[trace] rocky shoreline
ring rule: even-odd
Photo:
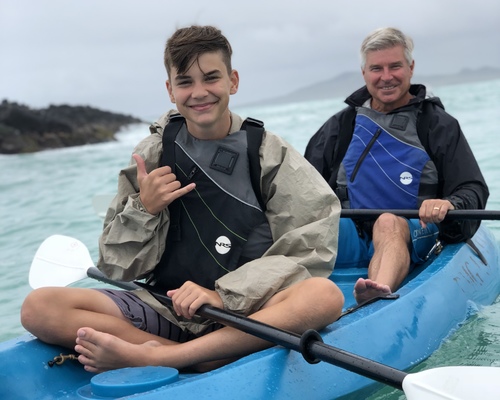
[[[32,109],[27,106],[3,100],[0,106],[0,154],[9,154],[30,153],[43,150],[97,143],[115,140],[115,134],[122,128],[131,124],[145,122],[140,119],[129,115],[124,115],[101,110],[87,106],[52,105],[43,109]]]

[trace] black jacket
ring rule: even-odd
[[[488,188],[475,158],[460,127],[458,121],[446,112],[438,97],[426,97],[426,88],[422,85],[412,85],[410,91],[415,97],[406,105],[391,112],[396,113],[400,110],[417,107],[422,110],[417,122],[417,127],[421,142],[437,168],[439,181],[439,197],[450,201],[456,209],[484,209],[489,195]],[[371,97],[366,86],[355,92],[345,100],[348,106],[330,118],[325,123],[311,138],[306,148],[305,157],[323,176],[334,190],[336,189],[336,177],[340,163],[349,145],[354,127],[354,121],[356,114],[356,108],[361,106]],[[479,227],[480,221],[445,221],[441,222],[441,237],[448,242],[458,242],[471,237]]]

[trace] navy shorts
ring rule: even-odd
[[[124,316],[137,328],[157,336],[180,343],[185,342],[214,331],[221,328],[222,324],[214,324],[208,325],[206,330],[201,334],[196,335],[189,331],[185,331],[165,318],[150,306],[145,303],[132,292],[123,290],[113,289],[94,289],[106,295],[112,299],[119,308]]]
[[[338,252],[335,265],[335,268],[367,268],[374,252],[373,244],[369,235],[364,232],[360,235],[356,226],[352,219],[346,218],[340,218],[338,246]],[[427,256],[435,244],[439,234],[439,230],[437,224],[427,224],[427,228],[422,228],[418,219],[407,220],[411,236],[411,268],[424,262]]]

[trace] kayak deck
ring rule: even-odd
[[[250,355],[219,369],[203,374],[182,374],[173,382],[155,389],[149,388],[127,397],[105,397],[94,395],[90,382],[95,375],[84,371],[79,362],[69,360],[60,365],[49,366],[49,362],[61,353],[68,354],[68,349],[47,345],[28,334],[0,344],[0,383],[4,399],[24,398],[35,399],[89,399],[120,398],[149,399],[177,398],[190,399],[216,399],[227,398],[250,399],[260,398],[289,399],[311,398],[320,399],[332,399],[362,390],[375,391],[381,386],[367,378],[326,363],[308,364],[299,353],[276,347]],[[488,229],[481,227],[472,240],[487,260],[486,266],[470,247],[464,244],[448,245],[433,262],[412,272],[398,292],[400,298],[393,300],[379,300],[346,315],[320,332],[325,343],[404,371],[429,357],[451,333],[481,306],[491,304],[500,292],[500,266],[498,245]],[[332,277],[346,295],[346,309],[354,305],[352,290],[355,281],[363,270],[336,270]],[[126,370],[117,370],[118,377]]]

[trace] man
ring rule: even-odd
[[[300,333],[308,329],[321,329],[339,317],[343,303],[343,294],[329,278],[333,267],[336,251],[340,203],[323,179],[305,159],[279,137],[264,131],[257,121],[244,121],[228,109],[230,95],[237,93],[240,76],[231,66],[231,46],[219,30],[210,26],[178,29],[166,43],[167,92],[179,111],[170,111],[151,127],[151,134],[135,148],[131,165],[120,173],[117,195],[108,211],[99,244],[100,252],[98,267],[114,280],[144,279],[173,298],[173,308],[165,307],[145,290],[129,292],[119,290],[71,288],[43,288],[30,293],[22,307],[22,324],[43,341],[74,347],[85,370],[96,372],[129,366],[162,365],[182,369],[207,370],[272,345],[232,328],[221,326],[195,316],[199,307],[206,304],[240,313],[280,328]]]
[[[360,278],[354,286],[354,295],[358,303],[391,293],[397,289],[413,267],[425,261],[438,236],[447,242],[458,242],[471,237],[480,225],[477,221],[445,221],[447,211],[457,209],[481,209],[485,207],[489,192],[476,161],[456,119],[446,113],[439,99],[430,95],[424,86],[411,84],[415,63],[412,57],[413,45],[412,39],[395,28],[380,28],[366,37],[361,46],[361,69],[366,85],[346,99],[347,107],[330,118],[311,139],[304,155],[319,171],[338,195],[344,208],[363,209],[418,209],[419,220],[408,220],[389,213],[383,213],[374,221],[362,222],[342,218],[340,223],[339,250],[335,267],[350,266],[368,267],[368,279]]]

